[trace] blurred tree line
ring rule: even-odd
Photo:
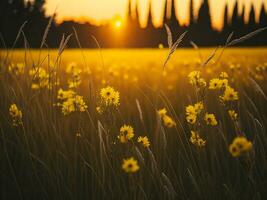
[[[98,40],[102,47],[157,47],[160,42],[166,46],[166,32],[164,27],[155,28],[153,24],[151,8],[151,3],[150,1],[147,28],[141,28],[139,23],[138,4],[132,5],[130,0],[129,0],[128,13],[126,21],[120,31],[116,31],[111,23],[97,27],[88,23],[79,23],[72,21],[65,21],[58,25],[53,19],[52,21],[46,43],[49,47],[54,48],[58,47],[61,39],[63,35],[73,34],[72,38],[69,42],[69,47],[79,47],[74,35],[74,29],[76,30],[82,47],[92,48],[96,46],[90,35],[94,35]],[[217,31],[212,28],[211,18],[209,4],[208,0],[203,0],[202,4],[198,12],[198,17],[194,16],[193,4],[193,0],[190,0],[190,22],[188,26],[181,26],[175,12],[175,0],[166,0],[165,8],[164,23],[168,24],[175,35],[175,37],[188,29],[188,40],[183,43],[184,46],[189,46],[191,41],[200,46],[212,46],[224,43],[229,34],[234,30],[235,37],[239,37],[255,30],[258,28],[267,26],[267,13],[263,3],[260,12],[260,16],[258,22],[256,22],[255,9],[251,4],[248,23],[245,22],[245,7],[240,14],[238,11],[238,0],[236,2],[231,16],[229,12],[228,5],[225,6],[224,13],[224,25],[222,31]],[[0,25],[1,47],[11,47],[22,24],[27,21],[23,29],[26,38],[31,47],[36,48],[40,47],[44,32],[51,16],[46,16],[44,6],[46,0],[35,0],[31,1],[17,0],[1,0],[0,5]],[[241,45],[249,45],[260,46],[267,45],[267,40],[266,33],[263,32],[254,38]],[[24,47],[24,41],[22,36],[15,47]]]

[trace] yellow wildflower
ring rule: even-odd
[[[119,92],[114,90],[115,89],[109,86],[108,87],[102,88],[100,91],[100,96],[102,101],[105,105],[106,106],[115,105],[113,106],[118,106],[120,104],[119,99],[120,101],[120,96]]]
[[[17,126],[22,123],[22,111],[18,108],[16,104],[11,104],[10,108],[9,109],[10,116],[12,117],[14,127],[15,126]]]
[[[74,88],[78,88],[79,85],[81,85],[81,81],[82,83],[81,78],[79,75],[73,75],[72,78],[68,79],[68,84],[70,89]]]
[[[206,85],[206,81],[202,78],[200,78],[197,83],[197,86],[201,87],[205,87]]]
[[[164,116],[163,117],[163,121],[165,126],[169,128],[171,128],[175,126],[176,126],[176,124],[172,118],[166,115]]]
[[[68,99],[67,100],[63,102],[61,106],[62,106],[62,113],[65,115],[71,114],[70,113],[75,111],[74,98],[70,98]]]
[[[85,112],[88,107],[85,103],[83,97],[78,95],[76,95],[75,98],[75,105],[77,110],[81,112]]]
[[[191,114],[186,117],[187,122],[191,124],[195,124],[197,119],[197,115],[193,114]]]
[[[188,76],[189,78],[189,80],[192,85],[196,85],[198,80],[200,79],[200,71],[194,71],[190,72]]]
[[[157,111],[157,112],[163,121],[164,125],[169,128],[174,127],[172,126],[176,126],[176,124],[173,119],[169,116],[168,117],[166,108],[164,108]]]
[[[131,140],[134,136],[134,131],[133,127],[132,127],[128,125],[123,125],[120,129],[120,133],[118,137],[118,139],[119,139],[121,143],[125,143],[129,140]]]
[[[115,91],[111,97],[110,100],[110,104],[115,105],[113,106],[117,106],[121,103],[119,101],[120,99],[120,95],[118,91]]]
[[[20,75],[24,74],[25,67],[24,63],[19,63],[15,64],[11,63],[8,67],[9,74],[10,73],[16,75]]]
[[[238,100],[238,94],[234,89],[229,86],[228,85],[225,89],[223,96],[220,97],[222,101],[234,101]]]
[[[186,107],[186,114],[189,115],[196,115],[197,111],[196,112],[196,107],[192,105],[190,105]]]
[[[65,115],[67,115],[73,112],[77,111],[81,112],[85,112],[88,107],[84,101],[83,97],[79,95],[77,95],[74,91],[70,90],[65,91],[59,88],[57,98],[63,102],[56,105],[61,106],[62,112]]]
[[[235,121],[237,118],[238,114],[233,110],[228,110],[228,113],[232,120]]]
[[[216,78],[215,79],[211,79],[209,85],[209,89],[214,89],[212,90],[216,89],[220,89],[221,87],[221,80]]]
[[[204,108],[203,102],[199,102],[193,105],[188,105],[186,108],[186,115],[196,115],[200,113]]]
[[[229,77],[227,73],[225,72],[221,72],[219,76],[221,79],[227,79]]]
[[[197,132],[193,131],[191,131],[191,135],[190,140],[191,143],[197,146],[202,147],[206,145],[206,141],[201,138]]]
[[[145,147],[149,147],[150,146],[150,142],[147,136],[141,137],[143,136],[139,136],[137,141],[139,142],[137,143],[143,143],[141,144]]]
[[[96,108],[97,113],[102,114],[103,113],[103,109],[99,106],[97,107]]]
[[[204,79],[202,77],[201,79],[200,72],[201,71],[194,71],[190,72],[188,76],[190,84],[195,85],[198,87],[205,87],[206,85],[206,83]]]
[[[203,102],[199,102],[195,104],[194,103],[194,108],[197,114],[198,113],[199,114],[204,108]]]
[[[221,79],[220,81],[221,87],[223,87],[224,88],[228,86],[228,79]]]
[[[242,136],[240,136],[236,137],[233,141],[232,144],[229,145],[229,151],[232,155],[233,157],[237,157],[243,154],[244,153],[248,152],[252,149],[252,145],[253,146],[251,142],[246,138]]]
[[[210,114],[206,113],[205,116],[205,118],[204,118],[207,124],[207,125],[216,126],[218,123],[216,119],[214,114]]]
[[[157,111],[160,117],[164,117],[167,113],[167,112],[166,108],[162,108],[164,109],[161,109]]]
[[[69,90],[65,91],[64,90],[60,88],[58,91],[57,99],[58,98],[60,100],[64,100],[69,98],[73,98],[75,96],[75,92],[73,90]]]
[[[131,158],[125,159],[123,159],[122,169],[127,173],[133,173],[137,172],[140,168],[138,164],[137,160],[135,160],[132,156]]]
[[[58,85],[59,81],[58,80],[54,80],[54,82],[51,81],[53,81],[53,77],[55,74],[56,73],[52,73],[49,75],[45,69],[41,67],[37,67],[32,69],[29,71],[29,74],[32,78],[32,83],[31,88],[35,90],[44,88],[49,89],[51,89],[53,85]]]
[[[112,94],[115,92],[114,88],[113,88],[109,86],[108,87],[102,88],[100,92],[101,97],[106,100],[111,98]]]
[[[82,71],[77,65],[76,63],[72,62],[73,63],[69,63],[66,68],[66,73],[70,74],[71,76],[72,77],[68,79],[68,82],[69,88],[77,88],[81,83],[81,79],[80,75]]]

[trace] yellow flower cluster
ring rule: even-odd
[[[21,124],[22,124],[22,111],[18,108],[16,104],[11,104],[10,108],[9,109],[10,116],[12,117],[13,126],[17,126]]]
[[[195,145],[199,147],[202,147],[206,145],[206,141],[201,138],[197,132],[193,131],[191,131],[191,133],[190,142]]]
[[[242,136],[238,136],[240,137],[236,137],[233,141],[231,145],[230,143],[229,150],[230,152],[233,157],[237,157],[245,153],[250,151],[252,148],[252,143],[246,138]]]
[[[220,89],[224,87],[228,86],[228,79],[222,79],[214,78],[216,79],[211,79],[209,85],[209,89],[213,90],[218,89]]]
[[[159,115],[163,121],[164,125],[169,128],[171,128],[175,126],[176,126],[176,124],[174,120],[169,116],[168,117],[166,108],[162,108],[164,109],[161,109],[157,111]]]
[[[230,101],[234,101],[238,100],[238,94],[232,87],[228,86],[227,85],[222,96],[220,96],[220,98],[223,102]]]
[[[98,106],[96,107],[96,111],[100,114],[101,114],[108,108],[117,108],[120,104],[120,95],[119,91],[117,91],[112,87],[108,86],[106,87],[101,89],[100,92],[99,97],[100,95],[100,101],[98,102]]]
[[[58,92],[57,98],[60,100],[65,100],[69,98],[73,98],[75,96],[75,92],[72,90],[68,90],[64,91],[63,89],[59,89]]]
[[[77,111],[81,112],[85,112],[88,107],[84,101],[83,97],[78,95],[73,91],[71,90],[65,91],[61,89],[59,89],[58,92],[58,97],[57,95],[58,100],[60,100],[63,102],[56,104],[61,107],[62,113],[65,115],[67,115],[73,112]]]
[[[127,125],[123,125],[120,129],[120,133],[118,137],[118,139],[119,139],[121,143],[125,143],[130,140],[134,137],[134,130],[132,126]]]
[[[117,106],[118,106],[120,102],[119,103],[120,97],[120,95],[118,91],[116,91],[113,87],[107,86],[109,87],[102,88],[100,92],[101,101],[107,106],[112,106],[110,105]]]
[[[199,71],[194,71],[190,72],[188,76],[190,84],[194,85],[198,87],[204,87],[206,86],[206,82],[201,76],[201,72]]]
[[[225,72],[221,72],[219,76],[219,78],[215,78],[210,80],[209,85],[209,89],[213,90],[220,89],[224,88],[228,86],[228,74]]]
[[[29,74],[32,78],[32,83],[31,88],[35,90],[42,89],[52,89],[52,86],[55,85],[59,85],[59,80],[54,80],[54,76],[56,75],[56,72],[54,71],[49,74],[44,68],[40,67],[38,67],[31,69],[29,72]]]
[[[146,148],[150,146],[150,142],[147,136],[141,137],[143,136],[139,136],[137,141],[139,142],[137,143],[141,143],[145,148],[146,146]]]
[[[134,136],[135,136],[133,127],[129,125],[123,125],[120,129],[120,133],[117,137],[121,143],[126,143],[134,138]],[[139,170],[140,168],[138,165],[137,161],[132,157],[131,158],[123,160],[122,169],[127,173],[133,173]],[[147,136],[140,136],[137,138],[137,142],[143,145],[143,147],[147,148],[150,146],[150,142]]]
[[[17,76],[20,75],[24,74],[25,68],[25,64],[23,63],[16,63],[18,64],[11,63],[8,67],[8,69],[9,73]]]
[[[193,105],[188,105],[186,108],[186,113],[187,117],[186,118],[187,122],[191,124],[195,124],[197,119],[197,115],[201,113],[201,112],[204,108],[204,106],[202,102],[199,102]]]
[[[209,89],[213,90],[220,89],[224,89],[223,93],[220,97],[221,102],[234,101],[238,100],[238,94],[230,85],[229,87],[228,80],[228,74],[225,72],[221,72],[219,78],[215,78],[210,80],[209,87]]]
[[[132,157],[131,157],[127,159],[123,159],[122,168],[126,173],[133,173],[137,172],[140,168],[138,164],[137,160],[136,160]]]
[[[81,83],[81,76],[82,70],[78,67],[76,63],[73,62],[68,64],[66,69],[66,73],[71,75],[71,78],[68,79],[68,84],[70,89],[78,88],[78,87]]]
[[[204,118],[207,124],[207,125],[216,126],[218,123],[216,119],[214,114],[212,114],[206,113]]]

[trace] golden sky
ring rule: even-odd
[[[53,13],[56,8],[57,16],[57,20],[61,21],[65,19],[85,20],[89,20],[97,24],[101,23],[119,16],[124,17],[127,9],[128,0],[47,0],[46,6],[47,14]],[[219,29],[222,25],[222,20],[223,16],[224,6],[227,1],[230,7],[229,9],[232,10],[235,0],[209,0],[211,12],[213,26]],[[176,10],[178,18],[181,24],[185,24],[188,23],[189,0],[176,0]],[[167,0],[152,0],[152,8],[154,24],[158,25],[162,23],[162,19],[164,3]],[[254,4],[256,11],[256,17],[258,17],[260,9],[262,3],[264,3],[267,10],[267,0],[237,0],[240,2],[240,6],[239,10],[241,11],[243,5],[245,5],[246,11],[246,17],[247,19],[250,8],[250,4]],[[147,11],[148,5],[149,0],[132,0],[134,1],[138,1],[139,5],[139,11],[141,24],[144,26],[146,22]],[[197,10],[203,0],[194,0],[194,6]]]

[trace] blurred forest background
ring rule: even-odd
[[[102,47],[110,48],[112,47],[119,48],[123,47],[128,48],[152,47],[156,48],[160,43],[167,47],[166,36],[166,32],[164,26],[156,28],[152,22],[152,12],[149,8],[148,22],[145,28],[140,28],[138,9],[138,5],[133,6],[137,9],[132,10],[131,0],[129,0],[129,5],[127,17],[125,24],[119,32],[114,31],[112,25],[108,24],[97,26],[93,25],[89,22],[84,23],[80,23],[73,21],[64,21],[59,24],[56,23],[55,16],[45,16],[45,0],[37,0],[25,2],[24,0],[2,0],[0,3],[0,26],[1,48],[11,47],[15,40],[18,32],[22,25],[27,22],[23,28],[29,47],[34,48],[39,48],[45,30],[50,19],[52,18],[52,21],[46,43],[51,48],[57,48],[63,35],[73,34],[68,44],[69,48],[77,48],[78,44],[74,36],[74,29],[76,30],[82,47],[87,48],[92,48],[96,47],[95,42],[92,40],[91,35],[95,36]],[[267,26],[267,12],[263,4],[260,11],[260,15],[258,20],[256,20],[255,13],[255,9],[252,4],[250,11],[248,23],[244,20],[245,8],[242,13],[238,13],[238,3],[237,1],[230,19],[228,5],[225,6],[224,13],[224,25],[222,31],[214,30],[211,24],[211,20],[210,9],[208,0],[204,0],[198,12],[197,17],[194,17],[193,0],[190,1],[190,22],[188,26],[181,26],[176,16],[175,11],[174,1],[172,0],[170,5],[168,5],[166,0],[164,23],[168,24],[176,37],[185,31],[188,31],[187,39],[182,46],[186,47],[190,46],[190,40],[200,46],[212,46],[224,44],[229,34],[234,31],[234,37],[239,37],[255,30],[259,28]],[[243,43],[242,46],[263,46],[267,45],[267,40],[266,33],[264,32],[256,37]],[[26,45],[22,36],[15,47],[22,48]],[[169,15],[167,13],[167,6],[171,7],[171,11]]]

